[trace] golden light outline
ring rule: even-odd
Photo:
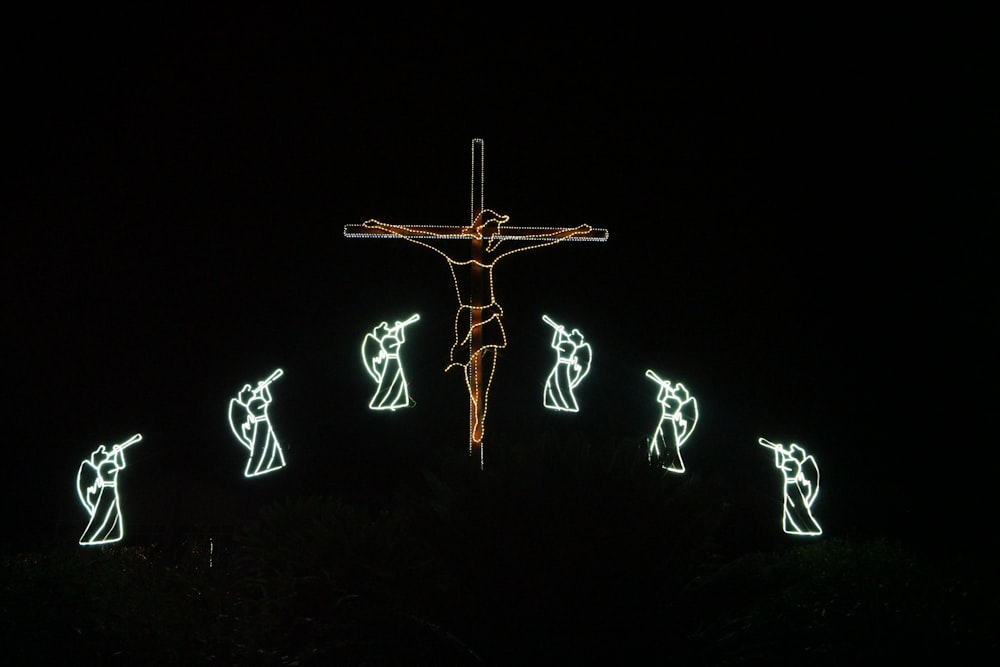
[[[507,225],[509,217],[484,207],[484,152],[482,139],[474,139],[472,143],[472,187],[470,224],[463,226],[433,225],[393,225],[370,219],[360,225],[353,224],[344,226],[344,236],[350,238],[400,238],[427,248],[441,255],[448,262],[458,303],[455,321],[455,335],[446,371],[456,367],[462,367],[469,399],[470,455],[478,451],[481,466],[483,462],[482,446],[490,391],[496,368],[497,351],[506,347],[506,331],[502,322],[503,311],[494,294],[493,270],[500,260],[515,253],[544,247],[565,241],[605,241],[608,237],[607,229],[594,229],[586,223],[572,227],[512,227]],[[465,240],[470,244],[470,259],[461,260],[430,242]],[[469,295],[463,296],[459,270],[469,272]],[[504,242],[528,243],[519,247],[499,249]]]

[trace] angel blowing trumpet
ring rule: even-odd
[[[821,535],[822,530],[812,514],[812,507],[818,494],[819,484],[819,470],[814,458],[806,453],[804,449],[793,443],[788,448],[761,437],[757,443],[774,451],[774,466],[784,472],[783,528],[785,533],[800,535]]]
[[[113,446],[109,451],[103,444],[94,450],[89,458],[84,460],[78,469],[77,488],[79,499],[91,516],[87,527],[79,540],[80,545],[100,545],[116,542],[122,539],[124,535],[123,521],[117,485],[118,473],[126,467],[124,450],[142,440],[141,434],[136,434],[127,440]]]
[[[254,477],[285,467],[284,453],[273,430],[268,413],[268,409],[272,401],[269,385],[284,374],[280,367],[253,389],[250,384],[245,384],[236,397],[230,400],[228,417],[231,430],[242,445],[249,450],[249,456],[244,473],[246,477]]]

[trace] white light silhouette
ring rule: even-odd
[[[562,325],[555,322],[546,315],[541,318],[555,330],[550,346],[557,352],[556,362],[546,381],[543,393],[543,403],[546,408],[560,411],[579,412],[579,407],[573,390],[589,372],[592,359],[592,350],[589,344],[584,342],[584,338],[577,328],[568,333]]]
[[[228,415],[231,430],[242,445],[248,449],[250,454],[246,465],[245,476],[250,477],[262,475],[284,467],[285,461],[282,449],[273,431],[268,415],[268,408],[272,400],[269,388],[270,383],[282,376],[284,372],[279,367],[267,379],[260,381],[253,390],[250,384],[244,385],[237,397],[230,400]]]
[[[369,407],[374,410],[394,410],[412,405],[399,354],[401,346],[405,341],[405,327],[419,320],[419,314],[415,314],[403,322],[398,321],[391,327],[384,321],[375,327],[371,333],[366,334],[362,342],[361,353],[365,368],[378,385],[369,403]]]
[[[79,540],[80,545],[91,546],[117,542],[124,537],[124,527],[117,487],[118,472],[126,467],[124,450],[142,439],[141,434],[136,434],[124,442],[115,445],[108,451],[103,444],[94,450],[89,459],[84,459],[78,469],[77,488],[79,499],[90,515],[89,523]]]
[[[679,450],[690,437],[698,421],[698,411],[697,402],[689,393],[686,387],[680,383],[672,386],[670,382],[660,378],[650,369],[644,374],[661,386],[656,400],[662,405],[661,418],[649,444],[649,457],[651,462],[659,463],[661,467],[671,472],[681,473],[686,470]]]
[[[757,439],[760,445],[771,448],[775,456],[775,467],[784,472],[783,529],[785,533],[799,535],[821,535],[822,530],[810,511],[819,491],[819,470],[814,458],[806,453],[804,449],[794,443],[787,448],[780,444],[771,442],[762,437]]]

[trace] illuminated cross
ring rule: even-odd
[[[482,467],[484,429],[490,387],[496,367],[496,350],[506,347],[506,335],[502,322],[502,309],[495,299],[492,270],[502,258],[514,253],[543,247],[564,241],[607,241],[607,229],[596,229],[585,224],[574,227],[512,227],[506,224],[509,217],[484,208],[484,150],[482,138],[472,142],[472,168],[471,215],[469,224],[464,226],[432,225],[394,225],[371,220],[359,225],[346,225],[344,232],[347,238],[401,238],[431,249],[446,258],[452,274],[458,301],[451,361],[446,370],[456,366],[463,367],[469,398],[469,455],[478,455]],[[469,242],[470,251],[467,259],[459,259],[431,242],[445,243],[456,240]]]

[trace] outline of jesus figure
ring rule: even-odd
[[[282,376],[283,372],[279,367],[267,378],[259,382],[256,388],[251,388],[251,384],[245,384],[236,397],[230,400],[228,413],[230,428],[238,440],[250,453],[244,473],[246,477],[253,477],[272,472],[285,466],[283,451],[271,426],[268,409],[273,400],[269,388],[270,383]],[[238,412],[244,416],[242,422],[237,429],[235,416]]]
[[[571,237],[591,232],[592,227],[584,223],[573,228],[555,229],[550,233],[520,240],[529,244],[510,247],[518,237],[505,237],[502,229],[510,217],[488,209],[482,209],[467,227],[462,227],[458,235],[442,237],[431,227],[392,225],[373,219],[363,222],[363,227],[374,232],[387,233],[433,250],[447,261],[454,283],[458,305],[454,323],[455,337],[446,371],[456,367],[462,367],[470,400],[470,440],[482,443],[489,393],[496,371],[497,351],[507,346],[506,334],[502,321],[503,311],[496,297],[492,272],[501,259],[519,252],[553,245]],[[472,241],[472,257],[460,261],[429,241],[434,240],[457,240]],[[486,295],[486,303],[478,303],[479,295]],[[499,249],[502,243],[507,243],[504,250]]]
[[[581,332],[575,328],[570,332],[544,314],[541,318],[555,330],[549,347],[556,351],[556,362],[546,380],[543,395],[543,405],[547,408],[560,411],[579,412],[579,407],[573,390],[589,372],[592,359],[592,350],[590,345],[584,342],[584,338]]]
[[[685,469],[680,450],[693,432],[698,420],[697,402],[682,383],[672,385],[670,381],[661,379],[651,370],[647,370],[645,375],[660,385],[657,400],[662,406],[661,418],[649,444],[649,457],[651,462],[659,462],[662,468],[675,473],[684,473]]]
[[[143,436],[136,434],[126,441],[113,446],[110,451],[103,445],[98,446],[92,453],[90,457],[81,462],[77,477],[77,491],[81,502],[91,516],[86,528],[79,540],[80,545],[89,546],[106,544],[120,541],[124,535],[123,519],[117,487],[118,473],[126,467],[124,452],[125,448],[140,441]]]
[[[419,314],[415,314],[404,321],[396,321],[394,327],[389,327],[387,322],[383,321],[366,334],[362,342],[362,358],[365,368],[378,385],[369,403],[369,407],[374,410],[393,410],[412,406],[413,402],[410,397],[400,358],[400,349],[405,341],[405,327],[419,320]]]
[[[819,488],[819,470],[814,457],[806,454],[805,450],[793,442],[788,449],[780,444],[771,442],[761,437],[757,443],[773,450],[775,467],[784,473],[783,529],[785,533],[799,535],[821,535],[822,530],[812,513],[811,509],[817,497]]]

